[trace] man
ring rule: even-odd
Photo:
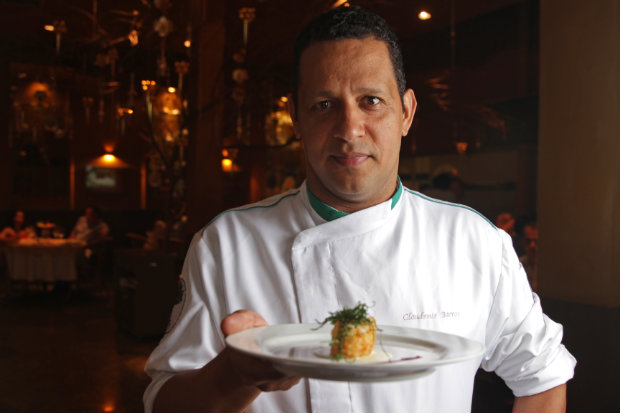
[[[498,228],[502,229],[512,237],[516,236],[515,229],[515,218],[510,212],[504,212],[497,215],[495,224]]]
[[[184,299],[174,308],[169,331],[149,359],[146,369],[153,379],[144,396],[146,410],[207,411],[466,411],[470,410],[474,376],[479,366],[502,376],[517,396],[515,410],[562,411],[565,405],[565,382],[573,376],[574,360],[561,344],[561,327],[543,316],[537,296],[532,293],[507,235],[469,208],[428,198],[402,187],[397,176],[400,142],[410,128],[416,104],[413,92],[405,87],[402,60],[396,39],[384,20],[355,6],[336,9],[312,22],[299,36],[296,42],[294,92],[290,107],[297,137],[304,142],[307,180],[300,188],[258,203],[222,213],[195,236],[183,269]],[[345,306],[352,307],[359,301],[371,304],[377,323],[431,329],[465,336],[485,344],[487,350],[482,358],[438,368],[426,378],[389,383],[346,383],[288,377],[275,371],[269,364],[225,347],[224,336],[268,323],[312,323]]]
[[[84,212],[83,216],[79,217],[70,235],[70,238],[83,241],[90,245],[102,240],[106,237],[109,231],[109,227],[101,218],[101,213],[99,209],[95,207],[87,207]]]
[[[527,223],[523,228],[521,240],[523,250],[525,253],[520,257],[520,261],[525,269],[528,279],[533,290],[537,291],[537,253],[538,231],[536,222],[532,221]]]

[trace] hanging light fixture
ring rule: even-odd
[[[116,156],[110,153],[105,154],[100,156],[88,162],[88,165],[97,168],[121,169],[128,168],[129,164]]]

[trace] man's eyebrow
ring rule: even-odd
[[[312,99],[321,98],[327,97],[328,98],[332,97],[336,95],[335,93],[328,90],[320,90],[308,94],[307,96]]]
[[[384,88],[376,87],[360,87],[362,88],[355,89],[355,93],[365,95],[386,95],[387,93]],[[310,99],[323,98],[330,98],[338,95],[332,91],[328,90],[320,90],[307,95]]]
[[[381,88],[377,87],[369,87],[371,88],[365,87],[367,88],[362,88],[356,89],[356,92],[359,93],[367,95],[374,95],[378,94],[381,95],[385,94],[385,90]]]

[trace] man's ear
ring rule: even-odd
[[[402,136],[406,136],[411,126],[414,116],[417,105],[417,102],[414,93],[412,89],[408,89],[404,92],[403,99],[403,109],[402,132]]]

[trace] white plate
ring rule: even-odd
[[[484,345],[463,337],[434,331],[394,326],[378,326],[377,339],[374,352],[371,356],[353,361],[334,361],[329,358],[329,347],[332,325],[328,323],[319,329],[316,323],[309,324],[287,324],[253,328],[229,336],[225,339],[229,346],[240,351],[272,362],[275,368],[286,374],[319,379],[341,381],[388,381],[418,378],[433,372],[435,368],[442,365],[464,361],[480,356],[484,350]]]

